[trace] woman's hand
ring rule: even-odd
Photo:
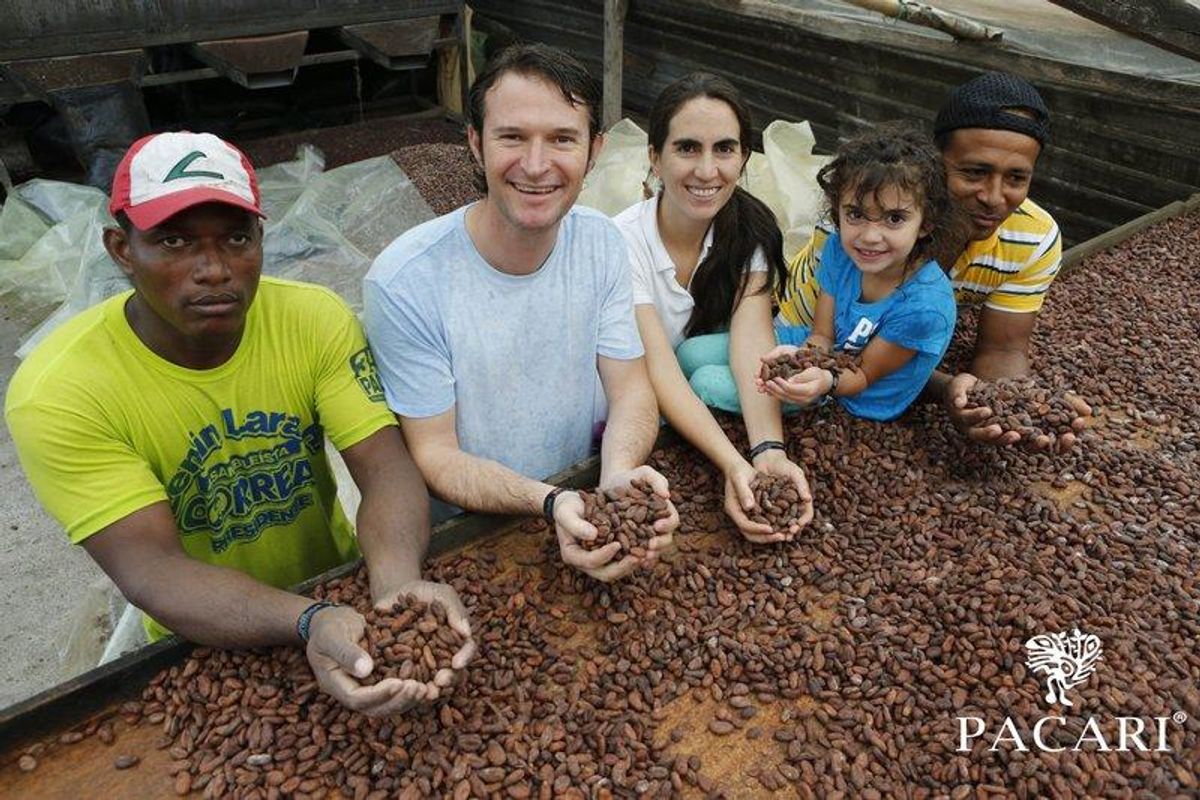
[[[772,543],[782,541],[786,538],[783,534],[774,532],[770,526],[764,523],[753,522],[748,515],[758,508],[751,486],[757,471],[745,460],[740,461],[724,472],[724,508],[726,513],[737,527],[746,540],[756,544]]]
[[[801,502],[805,504],[805,508],[799,520],[794,523],[786,533],[786,538],[791,539],[804,527],[812,521],[814,514],[814,506],[811,491],[802,468],[788,458],[785,451],[776,449],[762,452],[754,459],[754,466],[757,471],[769,475],[788,478],[794,483],[799,493]]]

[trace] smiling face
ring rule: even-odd
[[[221,203],[203,203],[180,212],[152,229],[106,229],[105,247],[131,281],[136,291],[126,310],[135,332],[151,349],[168,360],[187,366],[196,366],[196,356],[209,350],[231,356],[230,344],[236,345],[245,324],[246,314],[256,294],[262,263],[262,227],[257,217],[243,210]]]
[[[919,237],[929,232],[924,224],[920,205],[912,195],[893,186],[884,186],[874,196],[869,194],[860,199],[856,199],[853,187],[843,192],[838,211],[838,228],[843,249],[862,273],[887,277],[898,277],[903,275],[911,253]]]
[[[1034,169],[1041,147],[1036,139],[1014,131],[977,128],[953,130],[942,154],[947,173],[947,185],[953,200],[969,217],[972,227],[971,238],[978,241],[987,239],[1027,198]]]
[[[547,81],[509,71],[486,93],[483,131],[468,127],[468,140],[475,158],[482,164],[487,184],[486,204],[498,214],[504,224],[526,231],[539,232],[555,227],[579,196],[584,177],[599,146],[599,136],[594,143],[589,138],[589,117],[585,104],[570,104],[561,90]]]
[[[663,213],[677,215],[699,222],[710,222],[731,197],[748,155],[742,148],[739,122],[732,108],[723,101],[708,97],[696,97],[683,104],[670,120],[667,137],[661,153],[651,146],[650,157],[652,168],[663,182]]]

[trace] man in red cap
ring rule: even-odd
[[[348,706],[374,715],[395,713],[435,697],[454,675],[446,670],[431,684],[385,679],[370,687],[358,684],[374,667],[359,643],[365,624],[359,612],[293,594],[287,588],[363,553],[377,604],[407,592],[444,602],[468,643],[455,657],[454,668],[462,669],[473,653],[466,613],[452,587],[421,580],[420,569],[429,534],[427,491],[384,400],[375,364],[354,314],[334,293],[322,287],[261,277],[263,235],[259,191],[252,166],[239,150],[211,134],[163,133],[136,141],[118,167],[109,208],[120,225],[103,232],[107,251],[128,276],[134,288],[82,313],[52,333],[16,372],[6,397],[6,415],[23,466],[42,503],[144,614],[151,640],[173,631],[198,643],[234,648],[306,642],[308,658],[323,689]],[[338,448],[362,494],[356,534],[337,502],[335,481],[324,451],[326,437]]]

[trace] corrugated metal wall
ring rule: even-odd
[[[951,88],[983,71],[979,66],[870,42],[853,42],[779,21],[752,17],[728,7],[676,0],[632,0],[625,27],[624,105],[634,116],[645,114],[659,91],[674,79],[697,68],[717,72],[733,80],[745,94],[761,124],[779,118],[810,121],[820,149],[827,152],[864,125],[891,119],[931,120]],[[1041,159],[1032,195],[1058,218],[1068,243],[1079,242],[1155,208],[1200,191],[1200,90],[1190,102],[1173,99],[1169,102],[1074,88],[1044,77],[1035,79],[1053,113],[1053,142]],[[501,23],[525,39],[543,41],[570,49],[598,75],[602,73],[603,0],[563,3],[550,0],[476,0],[471,4],[479,16]],[[1048,71],[1067,75],[1078,69],[1054,64]]]

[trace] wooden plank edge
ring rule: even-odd
[[[1176,201],[1127,222],[1105,233],[1078,244],[1063,253],[1060,274],[1066,275],[1078,269],[1082,262],[1091,256],[1115,246],[1148,227],[1168,219],[1185,214],[1200,208],[1200,192],[1185,200]]]

